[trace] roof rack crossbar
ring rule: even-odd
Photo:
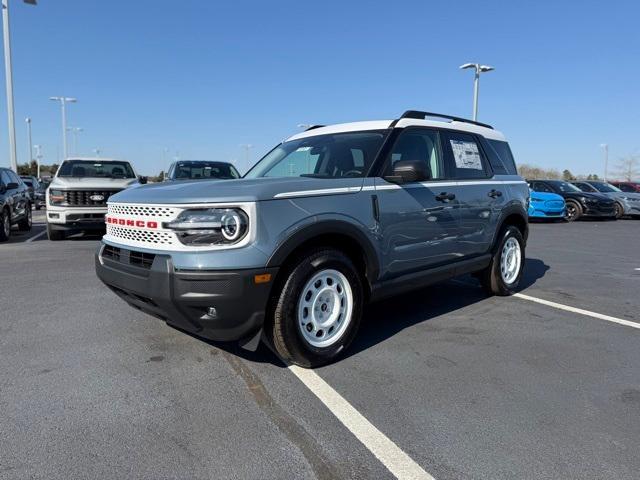
[[[448,115],[430,112],[426,112],[414,110],[409,110],[404,112],[400,118],[425,119],[428,117],[434,117],[447,119],[460,122],[468,123],[480,126],[487,128],[494,129],[491,125],[459,117]]]

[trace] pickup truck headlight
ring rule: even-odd
[[[238,208],[212,208],[208,209],[196,209],[183,211],[173,222],[164,223],[165,228],[174,230],[178,238],[183,244],[195,246],[218,245],[232,245],[242,240],[247,234],[249,227],[249,217],[244,211]]]
[[[63,191],[59,190],[49,190],[49,200],[51,205],[60,205],[64,203],[65,197]]]

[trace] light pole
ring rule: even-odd
[[[27,125],[28,141],[28,150],[29,154],[28,156],[28,160],[29,166],[33,158],[32,134],[32,132],[31,126],[32,120],[28,116],[25,120],[25,121]]]
[[[239,146],[245,149],[245,161],[247,168],[247,172],[250,168],[249,161],[249,152],[252,147],[253,149],[253,145],[251,144],[242,144]]]
[[[37,171],[37,175],[38,181],[40,178],[40,167],[42,155],[41,154],[41,146],[39,145],[33,145],[36,150]]]
[[[79,127],[67,127],[67,131],[71,131],[73,134],[74,141],[73,148],[73,153],[76,157],[77,156],[79,155],[78,150],[78,134],[83,131],[84,131],[83,128]]]
[[[600,147],[603,148],[604,152],[604,163],[605,161],[604,168],[604,179],[605,183],[607,181],[608,169],[608,144],[601,144]]]
[[[49,98],[50,100],[59,102],[61,106],[62,122],[63,149],[63,160],[67,159],[68,155],[67,140],[66,113],[66,103],[76,103],[78,99],[70,97],[62,97],[54,96]]]
[[[460,66],[460,69],[466,69],[473,68],[475,72],[474,77],[474,86],[473,109],[473,120],[477,121],[478,106],[479,84],[480,74],[494,70],[494,67],[489,66],[485,65],[481,65],[477,63],[467,63]]]
[[[9,143],[11,167],[17,174],[17,159],[14,110],[12,62],[10,39],[9,6],[9,0],[2,0],[3,33],[6,88],[8,123]],[[36,0],[23,0],[24,3],[36,5]]]

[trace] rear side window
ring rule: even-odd
[[[492,167],[496,173],[501,174],[517,175],[517,168],[510,148],[507,142],[498,140],[486,139],[487,149],[487,154]]]
[[[531,185],[532,190],[533,190],[537,192],[541,192],[554,193],[552,189],[545,184],[540,182],[533,182]]]
[[[447,167],[449,172],[448,177],[459,179],[485,178],[489,176],[488,170],[479,144],[474,135],[458,132],[447,132],[445,144],[448,151],[448,163]]]

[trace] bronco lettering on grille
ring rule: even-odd
[[[105,216],[105,222],[109,224],[128,227],[137,227],[142,228],[157,229],[158,227],[158,223],[154,221],[149,221],[129,219],[118,218],[109,216]]]

